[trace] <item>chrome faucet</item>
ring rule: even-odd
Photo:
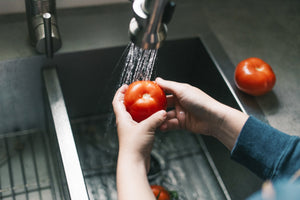
[[[129,36],[132,42],[138,46],[144,49],[158,49],[161,45],[162,42],[166,39],[167,33],[167,25],[171,19],[173,13],[175,8],[175,3],[169,0],[134,0],[132,5],[134,16],[131,20],[129,26]]]
[[[56,19],[56,0],[25,0],[27,19],[28,26],[31,42],[38,52],[41,53],[51,54],[59,49],[62,45],[58,27]],[[50,27],[46,28],[45,20],[42,16],[46,13],[51,14],[51,18],[47,15],[47,20],[51,19]],[[49,44],[47,48],[47,40],[51,42],[51,53],[46,51],[49,49]],[[49,31],[46,30],[51,30]],[[48,31],[48,36],[47,34]]]

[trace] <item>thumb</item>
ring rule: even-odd
[[[145,128],[147,128],[148,131],[154,131],[164,122],[167,117],[167,114],[165,110],[161,110],[153,114],[149,117],[143,121],[141,122]]]
[[[178,91],[182,88],[182,83],[175,82],[173,81],[165,80],[159,77],[154,81],[165,91],[165,92],[170,93],[177,95]]]

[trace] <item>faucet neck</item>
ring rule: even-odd
[[[144,8],[150,13],[150,15],[147,28],[147,33],[149,34],[153,34],[157,32],[160,28],[163,22],[162,23],[162,18],[164,13],[165,7],[168,0],[145,0],[145,2],[151,2],[149,3],[144,3],[144,5],[148,7]]]
[[[129,31],[131,40],[137,45],[145,49],[157,49],[161,46],[161,42],[165,40],[167,32],[167,28],[166,23],[168,23],[164,21],[164,16],[166,12],[166,9],[170,3],[170,0],[134,0],[133,5],[134,18],[130,21]],[[174,5],[176,4],[171,4]]]

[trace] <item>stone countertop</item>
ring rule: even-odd
[[[207,22],[225,50],[230,59],[235,66],[242,60],[248,57],[258,57],[264,60],[272,66],[277,78],[276,85],[270,93],[256,98],[256,100],[263,111],[270,124],[282,131],[291,134],[300,136],[300,92],[299,88],[300,82],[300,27],[299,25],[300,15],[299,11],[300,7],[300,1],[282,1],[278,0],[272,1],[218,1],[217,5],[214,1],[207,1],[204,7]]]
[[[184,0],[178,0],[174,16],[169,26],[168,39],[173,39],[198,36],[207,40],[206,45],[221,69],[225,71],[225,75],[236,92],[239,93],[233,85],[233,75],[234,67],[242,60],[249,57],[259,57],[267,62],[272,66],[277,77],[276,85],[271,92],[263,96],[254,98],[263,112],[266,119],[271,125],[284,132],[300,136],[300,93],[298,87],[300,83],[300,28],[299,24],[300,18],[300,2],[295,0],[285,1],[278,0],[270,1],[264,0],[259,2],[248,0],[243,1],[233,0],[229,1],[213,0],[208,1]],[[128,44],[128,24],[131,17],[130,3],[64,10],[58,10],[58,22],[63,42],[63,46],[58,53],[87,50],[124,45]],[[25,14],[10,15],[0,16],[0,61],[17,59],[36,55],[35,50],[29,45]],[[230,59],[229,65],[222,62],[224,56]],[[244,94],[240,94],[244,99],[253,98]],[[220,56],[220,49],[225,53]],[[208,42],[215,39],[218,45],[214,42]],[[251,110],[247,113],[252,114]]]

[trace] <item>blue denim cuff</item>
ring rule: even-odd
[[[231,152],[231,158],[236,161],[243,165],[249,169],[260,177],[264,179],[272,179],[277,177],[281,170],[284,171],[281,166],[286,166],[285,163],[287,160],[286,158],[291,154],[294,144],[298,138],[298,137],[288,135],[279,131],[276,129],[260,121],[252,116],[250,116],[243,127],[234,147]],[[294,170],[289,173],[293,174]]]

